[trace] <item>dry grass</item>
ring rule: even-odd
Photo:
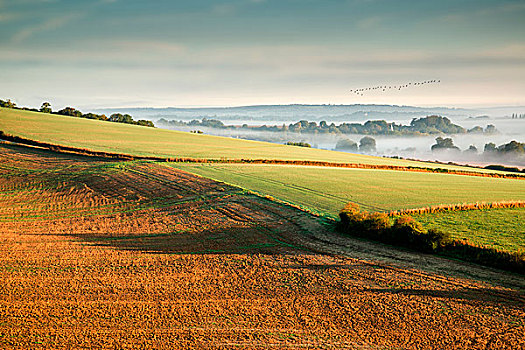
[[[389,217],[390,216],[413,215],[430,214],[454,211],[481,210],[492,209],[525,208],[525,201],[499,201],[497,202],[482,202],[470,203],[448,204],[443,204],[420,208],[397,210],[388,212]]]
[[[414,348],[521,348],[525,346],[524,333],[525,302],[522,292],[475,281],[446,277],[339,256],[315,253],[304,246],[308,229],[318,223],[306,214],[245,193],[236,188],[158,165],[141,162],[109,162],[69,156],[60,156],[5,146],[0,149],[0,241],[0,347],[7,348],[312,348]]]

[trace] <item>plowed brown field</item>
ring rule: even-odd
[[[0,348],[223,348],[380,349],[525,348],[525,284],[522,277],[472,265],[404,251],[340,236],[333,232],[319,219],[298,210],[244,192],[240,189],[150,162],[118,162],[86,157],[61,155],[41,150],[0,145]]]

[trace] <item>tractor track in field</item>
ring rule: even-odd
[[[364,208],[382,211],[387,209],[383,208],[356,201],[351,198],[347,197],[342,197],[331,194],[329,194],[309,188],[297,185],[298,184],[291,184],[251,174],[247,174],[240,171],[236,171],[228,168],[229,172],[241,177],[249,179],[255,178],[260,182],[283,186],[294,190],[298,190],[302,192],[315,194],[316,196],[324,198],[331,198],[339,200],[344,203],[351,201],[360,205]]]

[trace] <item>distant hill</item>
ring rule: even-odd
[[[525,112],[525,106],[499,106],[501,107],[496,107],[480,108],[480,111],[483,111],[484,113],[494,117],[504,117],[509,116],[515,113],[516,114],[524,114]]]
[[[311,105],[296,104],[292,105],[265,105],[230,107],[196,108],[176,108],[172,107],[164,108],[117,108],[97,109],[96,112],[100,113],[111,114],[115,112],[128,113],[138,118],[154,120],[161,118],[185,120],[199,118],[215,118],[225,121],[231,120],[296,121],[303,119],[311,121],[318,121],[325,120],[330,122],[345,121],[360,121],[374,119],[397,120],[403,120],[435,114],[450,117],[464,117],[475,116],[479,114],[479,110],[439,107],[423,107],[388,105],[368,105],[364,104],[344,105]]]

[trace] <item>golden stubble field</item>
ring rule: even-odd
[[[2,144],[0,153],[0,347],[5,348],[302,348],[364,349],[405,348],[469,348],[525,348],[525,298],[522,289],[409,267],[409,263],[390,264],[369,252],[334,254],[333,241],[316,241],[310,232],[325,230],[325,238],[333,235],[318,219],[300,211],[254,196],[239,189],[157,164],[144,162],[110,162],[94,158],[67,156]],[[403,255],[407,261],[421,259],[419,255],[379,246],[384,255]],[[463,267],[471,265],[450,261]]]

